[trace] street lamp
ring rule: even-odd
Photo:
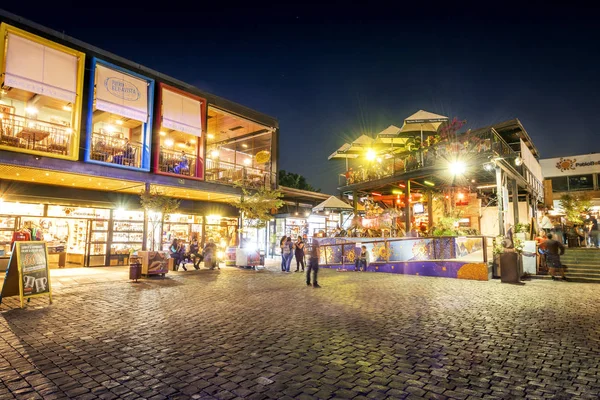
[[[466,164],[462,161],[455,161],[450,164],[449,169],[450,173],[455,176],[464,174],[466,171]]]
[[[372,161],[375,160],[376,156],[377,156],[375,151],[372,149],[368,149],[366,155],[366,157],[368,161]]]

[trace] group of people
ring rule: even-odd
[[[174,239],[169,248],[170,253],[170,257],[174,259],[174,270],[177,271],[181,265],[184,271],[187,271],[186,262],[193,262],[194,269],[198,270],[201,262],[204,261],[205,266],[211,269],[219,268],[216,255],[217,251],[217,247],[213,239],[209,239],[207,243],[200,252],[200,246],[196,237],[194,237],[188,249],[187,250],[183,239]]]
[[[548,214],[547,211],[542,217],[539,225],[542,230],[547,234],[551,233],[555,235],[555,239],[562,240],[563,244],[569,243],[569,246],[576,245],[584,247],[600,247],[600,232],[597,219],[594,215],[590,214],[586,216],[585,220],[580,224],[570,224],[562,217],[559,223],[553,223]],[[575,242],[569,242],[569,238],[575,239]]]
[[[317,280],[318,268],[318,256],[319,246],[317,241],[314,240],[310,250],[308,266],[306,266],[305,257],[306,244],[302,237],[303,236],[298,236],[297,240],[294,242],[291,236],[284,235],[280,240],[281,258],[282,256],[281,266],[282,272],[290,273],[291,260],[295,257],[297,266],[295,272],[300,272],[304,272],[306,267],[306,281],[308,286],[312,286],[316,288],[320,288]],[[313,276],[311,281],[311,271]]]

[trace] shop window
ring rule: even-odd
[[[158,155],[158,171],[166,173],[195,177],[202,177],[202,160],[198,158],[201,151],[202,142],[201,138],[203,127],[202,120],[203,110],[205,102],[197,97],[183,93],[167,86],[161,84],[161,124],[158,141],[159,146]]]
[[[86,161],[106,163],[122,167],[149,170],[149,150],[150,140],[153,81],[133,73],[99,60],[94,60],[92,71],[93,89],[91,96],[88,120],[88,130],[89,134],[86,152]]]
[[[208,112],[206,166],[206,180],[230,184],[241,184],[252,187],[271,186],[275,183],[272,173],[271,162],[272,129],[256,123],[215,108],[209,107]]]
[[[2,45],[6,50],[4,67],[0,72],[3,76],[2,87],[0,91],[0,147],[8,147],[12,150],[61,158],[76,159],[78,155],[79,122],[84,60],[84,54],[4,24],[0,36],[5,39]]]
[[[588,175],[572,176],[568,177],[569,181],[569,190],[573,191],[586,190],[593,190],[593,174]]]
[[[568,185],[568,181],[567,177],[553,177],[555,178],[551,178],[552,186],[552,191],[555,192],[562,192],[567,191],[569,190]]]

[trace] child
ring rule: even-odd
[[[361,271],[366,271],[368,265],[369,259],[369,255],[367,249],[365,245],[364,245],[362,246],[361,247],[361,251],[357,258],[356,257],[355,268],[355,272],[360,270]]]

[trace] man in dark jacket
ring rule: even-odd
[[[565,276],[565,266],[561,264],[560,257],[565,252],[565,248],[563,244],[558,241],[554,239],[552,234],[548,234],[547,239],[544,243],[546,250],[546,261],[550,271],[553,280],[559,280],[556,276],[558,274],[560,275],[562,280],[567,281],[567,279]]]
[[[313,240],[310,249],[310,255],[307,267],[306,280],[307,285],[311,287],[311,280],[310,276],[312,270],[313,274],[312,285],[315,288],[321,288],[317,281],[318,268],[319,258],[319,244],[317,240]]]

